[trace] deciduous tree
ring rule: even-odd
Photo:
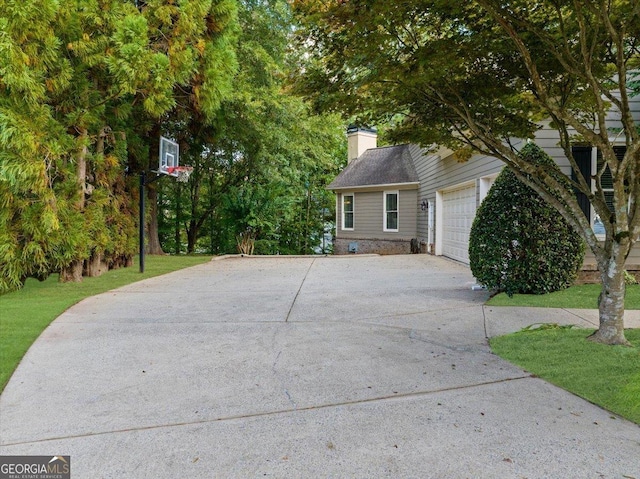
[[[435,143],[490,154],[504,161],[518,177],[554,206],[582,237],[595,256],[601,276],[602,290],[599,303],[600,327],[592,339],[609,344],[627,344],[624,334],[624,264],[640,233],[640,135],[632,107],[640,92],[640,2],[624,0],[480,0],[453,2],[440,0],[391,2],[383,0],[293,0],[293,5],[304,27],[300,32],[300,47],[308,51],[298,70],[304,75],[303,90],[315,99],[318,108],[359,115],[364,121],[391,121],[395,128],[394,136],[427,145]],[[559,132],[560,144],[575,174],[570,188],[555,179],[559,168],[541,168],[520,158],[511,140],[532,138],[545,118]],[[583,178],[571,150],[576,141],[599,149],[605,165],[591,178]],[[577,201],[574,189],[585,194],[595,212],[604,219],[605,239],[600,241]],[[613,183],[611,209],[607,204],[601,178],[610,171]],[[617,141],[626,147],[625,155],[617,156],[614,147]],[[615,132],[607,119],[615,117]]]
[[[243,58],[233,82],[232,94],[223,102],[218,113],[211,121],[196,112],[169,123],[169,131],[181,143],[182,163],[192,165],[194,170],[189,184],[183,186],[165,182],[161,185],[162,201],[172,206],[164,210],[162,240],[170,252],[183,249],[181,243],[185,237],[187,251],[206,250],[216,253],[234,253],[237,248],[237,239],[240,234],[255,240],[255,253],[271,254],[310,253],[319,242],[324,225],[324,213],[333,208],[335,202],[324,188],[346,157],[342,121],[335,115],[315,115],[299,95],[293,95],[285,81],[290,67],[291,15],[285,0],[258,1],[246,0],[239,4],[239,26],[238,57]]]

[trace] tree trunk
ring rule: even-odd
[[[625,256],[618,251],[616,255],[612,254],[608,262],[599,265],[602,287],[598,302],[599,308],[599,328],[590,338],[592,341],[610,345],[631,345],[625,338],[624,327],[625,293],[626,289],[624,273]]]
[[[240,233],[237,237],[237,246],[239,253],[248,255],[252,255],[254,251],[255,241],[256,234],[248,227],[244,232]]]
[[[108,265],[104,259],[103,255],[97,252],[93,252],[91,256],[86,262],[84,274],[89,277],[96,277],[100,276],[109,269]]]
[[[311,189],[309,186],[307,189],[307,199],[306,218],[304,230],[304,250],[302,254],[306,254],[313,253],[309,249],[309,227],[311,207]]]
[[[75,260],[60,271],[59,282],[81,282],[83,277],[83,272],[84,260]]]
[[[151,254],[161,255],[165,254],[161,246],[159,239],[158,216],[158,195],[157,188],[155,183],[150,183],[147,188],[147,198],[149,206],[149,211],[147,227],[147,234],[148,240],[146,253]],[[159,123],[156,122],[151,130],[149,134],[149,167],[154,170],[158,167],[159,157],[159,144],[160,130]]]
[[[83,128],[81,131],[81,140],[83,143],[81,150],[77,157],[77,180],[79,188],[78,200],[77,201],[77,206],[80,211],[84,211],[86,202],[85,200],[87,168],[87,159],[88,149],[86,144],[88,133],[87,129]]]
[[[86,142],[87,140],[88,132],[86,128],[80,128],[80,135],[81,147],[76,159],[76,177],[78,188],[76,206],[79,211],[84,211],[86,202],[85,200],[88,150]],[[81,282],[83,275],[84,259],[75,259],[68,265],[60,270],[59,282]]]
[[[158,196],[156,186],[155,184],[150,184],[147,189],[148,193],[149,212],[147,228],[148,235],[147,252],[148,254],[163,255],[165,254],[161,246],[159,239],[158,216],[158,202],[157,200]]]
[[[198,236],[198,232],[206,220],[207,215],[211,214],[211,210],[207,210],[198,217],[198,207],[200,203],[200,198],[201,184],[205,179],[201,173],[200,162],[199,158],[195,158],[194,163],[194,174],[190,177],[189,190],[189,199],[190,215],[187,227],[187,254],[194,254]]]
[[[97,277],[109,270],[108,265],[104,258],[103,252],[95,249],[92,252],[90,257],[84,263],[83,275],[89,277]],[[105,139],[107,135],[108,127],[103,127],[97,137],[95,152],[97,158],[104,159]],[[97,184],[95,176],[91,176],[89,172],[85,171],[86,180],[85,181],[85,195],[90,195],[91,191],[93,191],[93,186],[90,184],[92,180]],[[116,191],[112,191],[113,196],[117,195]],[[84,169],[88,170],[87,165]]]
[[[198,224],[194,219],[190,219],[187,231],[187,254],[193,254],[195,250],[195,246],[197,239],[198,231],[199,229]]]

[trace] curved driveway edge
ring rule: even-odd
[[[640,428],[512,366],[489,352],[486,336],[518,329],[532,314],[538,322],[570,322],[590,326],[588,316],[556,310],[513,315],[513,311],[483,308],[486,292],[470,290],[474,282],[467,267],[427,255],[371,257],[269,258],[226,258],[134,284],[84,300],[60,316],[35,342],[0,397],[0,455],[70,455],[73,478],[244,478],[249,477],[530,478],[640,478]]]

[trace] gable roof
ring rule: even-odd
[[[383,147],[366,150],[360,157],[350,162],[327,188],[332,189],[342,189],[356,187],[413,183],[419,182],[411,153],[411,144]]]

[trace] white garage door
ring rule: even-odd
[[[447,191],[442,192],[442,199],[443,203],[442,208],[442,254],[448,257],[469,264],[468,248],[470,231],[476,211],[476,191],[475,184],[471,184]]]

